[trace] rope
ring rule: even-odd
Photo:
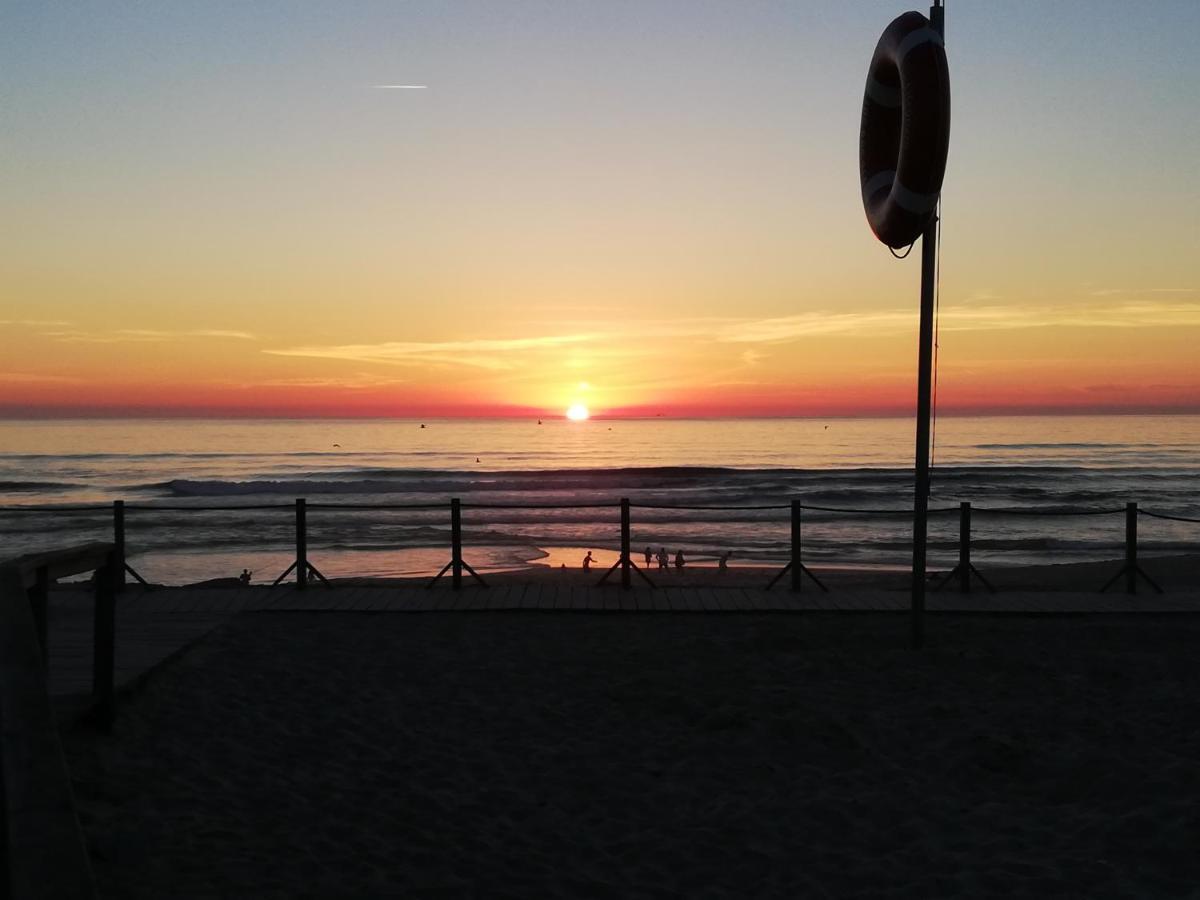
[[[269,505],[245,505],[223,506],[202,505],[188,506],[162,505],[125,505],[126,511],[152,512],[165,511],[227,511],[295,509],[294,504],[271,504]]]
[[[910,253],[916,241],[910,244],[903,254],[898,254],[894,249],[889,246],[888,248],[893,257],[899,260],[906,259]]]
[[[790,504],[735,506],[669,504],[638,504],[630,503],[631,508],[666,510],[727,510],[731,511],[746,510],[777,510],[790,508]]]
[[[450,509],[450,503],[428,504],[341,504],[307,503],[305,508],[329,510],[337,509],[356,510],[419,510]]]
[[[896,510],[843,508],[816,506],[802,504],[801,508],[805,510],[811,510],[825,512],[870,515],[912,515],[912,510],[906,509]],[[927,514],[938,514],[954,512],[958,512],[958,507],[928,508]]]
[[[990,508],[972,506],[972,512],[999,515],[1036,516],[1078,516],[1111,515],[1124,512],[1124,508],[1057,510],[1045,510],[1034,508]],[[148,512],[253,511],[296,509],[293,503],[266,505],[182,506],[126,505],[126,511]],[[630,503],[631,508],[669,510],[745,511],[789,509],[791,504],[773,504],[737,506],[676,504],[652,504]],[[606,503],[522,504],[461,504],[462,509],[619,509],[620,503]],[[0,507],[0,514],[108,513],[113,508],[109,505],[95,506],[20,506]],[[432,510],[449,508],[449,503],[435,504],[307,504],[307,509],[388,510]],[[832,507],[802,504],[801,509],[824,512],[867,515],[908,515],[912,510]],[[1176,516],[1139,509],[1140,514],[1156,518],[1200,524],[1200,518]],[[928,509],[929,514],[957,512],[959,507],[940,507]]]
[[[1139,508],[1139,514],[1160,519],[1190,523],[1200,523],[1200,518],[1187,517],[1158,513],[1153,512]]]
[[[1090,516],[1111,515],[1124,512],[1124,508],[1091,510],[1041,510],[1034,508],[1019,509],[983,508],[972,506],[972,513],[976,512],[999,515],[1036,516]]]
[[[460,508],[467,509],[584,509],[619,508],[620,503],[601,503],[583,504],[579,503],[559,504],[486,504],[462,503]]]

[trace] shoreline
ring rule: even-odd
[[[1124,567],[1124,559],[1117,557],[1108,560],[990,568],[980,567],[981,574],[998,590],[1095,592]],[[732,565],[725,572],[712,565],[688,565],[684,569],[650,570],[647,574],[655,585],[666,587],[763,587],[783,569],[783,563],[772,565]],[[824,566],[817,564],[808,567],[831,589],[876,589],[908,592],[911,584],[908,571],[898,568],[867,568],[859,566]],[[598,583],[608,571],[612,563],[589,570],[532,565],[520,569],[480,571],[488,585],[549,584],[589,585]],[[1138,561],[1145,572],[1165,591],[1200,590],[1200,554],[1142,558]],[[410,576],[347,576],[327,578],[332,585],[413,587],[427,585],[435,573]],[[181,587],[242,587],[234,577],[192,582]],[[928,569],[931,590],[949,575],[950,568],[942,566]],[[957,575],[940,588],[948,593],[958,591]],[[1108,589],[1114,593],[1124,592],[1124,582],[1120,579]],[[972,591],[984,592],[988,589],[976,579],[972,579]],[[619,586],[620,570],[609,576],[606,583]],[[633,572],[633,587],[646,588],[645,582]],[[787,589],[789,576],[782,577],[775,589]],[[464,584],[474,583],[467,571],[463,571]],[[441,580],[448,585],[450,576],[447,572]],[[816,588],[805,578],[805,589]],[[1139,589],[1152,590],[1143,580]]]

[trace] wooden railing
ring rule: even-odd
[[[115,594],[117,585],[118,557],[114,543],[89,543],[53,551],[26,555],[0,563],[0,783],[3,799],[0,863],[3,867],[2,896],[14,898],[94,898],[95,887],[49,693],[47,681],[48,587],[55,579],[95,571],[93,698],[93,722],[104,730],[111,727],[114,711]]]

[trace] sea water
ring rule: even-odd
[[[604,562],[619,543],[619,512],[612,503],[631,498],[633,546],[683,550],[696,563],[729,551],[732,566],[778,562],[788,558],[789,502],[796,497],[812,508],[804,511],[805,562],[852,567],[904,566],[910,554],[914,425],[909,419],[603,420],[529,419],[453,420],[84,420],[0,422],[0,557],[112,535],[111,501],[126,500],[129,558],[148,579],[172,583],[235,575],[248,566],[257,581],[273,578],[294,557],[294,498],[307,498],[309,556],[328,575],[414,575],[435,572],[449,557],[449,497],[461,497],[468,560],[481,569],[516,568],[565,558],[556,548],[593,548]],[[1078,561],[1119,556],[1128,499],[1153,512],[1200,518],[1200,417],[1195,416],[947,417],[937,422],[931,504],[931,549],[933,566],[952,564],[958,535],[957,504],[974,504],[973,551],[980,563],[1003,565]],[[1200,550],[1200,525],[1143,517],[1140,549],[1147,556]],[[686,506],[778,506],[773,509],[696,510]],[[1106,510],[1104,515],[1045,515]],[[387,505],[438,507],[382,510]],[[16,512],[35,505],[47,512]]]

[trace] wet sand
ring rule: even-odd
[[[98,879],[105,897],[540,897],[1193,896],[1200,879],[1200,813],[1194,799],[1200,787],[1200,617],[1072,617],[937,616],[925,652],[905,650],[905,618],[896,615],[674,615],[666,617],[257,613],[238,616],[160,672],[124,704],[111,737],[75,730],[64,738]]]
[[[1069,591],[1073,592],[1098,590],[1123,568],[1123,559],[1105,561],[1018,567],[979,567],[984,577],[999,590]],[[689,564],[682,569],[646,569],[640,555],[635,555],[634,562],[653,582],[664,586],[763,587],[781,572],[782,565],[747,565],[732,563],[725,572],[710,564]],[[566,568],[538,565],[523,569],[480,573],[489,584],[561,583],[566,584],[594,584],[603,577],[618,556],[608,553],[603,558],[607,564],[594,565],[587,572],[578,565],[582,554],[571,552],[574,563]],[[833,567],[816,565],[811,569],[821,580],[832,587],[845,589],[868,588],[903,591],[909,590],[911,578],[906,568]],[[1164,589],[1174,591],[1200,591],[1200,555],[1165,556],[1141,559],[1142,568]],[[431,578],[423,576],[412,578],[352,578],[330,579],[336,583],[355,584],[427,584]],[[931,587],[940,583],[948,573],[947,567],[931,567],[928,572]],[[1124,591],[1124,580],[1118,580],[1109,591]],[[613,572],[607,581],[619,583],[619,572]],[[644,585],[637,573],[631,573],[634,584]],[[1145,581],[1139,581],[1139,590],[1152,590]],[[973,583],[974,589],[983,589],[977,578]],[[946,589],[954,589],[958,582],[948,583]],[[789,575],[778,583],[783,587]],[[237,582],[226,579],[231,586]]]

